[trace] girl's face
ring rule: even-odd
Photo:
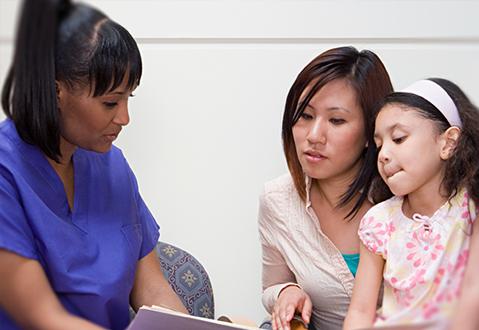
[[[88,87],[71,90],[60,82],[58,85],[58,102],[60,111],[61,129],[61,135],[67,147],[73,148],[77,146],[89,150],[102,153],[109,151],[114,140],[116,139],[123,127],[129,123],[128,104],[128,99],[132,91],[126,89],[127,81],[126,76],[122,83],[118,88],[107,94],[96,97],[90,96]]]
[[[361,155],[366,145],[363,117],[363,112],[358,102],[356,93],[347,80],[337,79],[323,86],[313,97],[299,120],[293,127],[293,135],[298,158],[304,172],[313,179],[326,180],[337,178],[352,179],[356,176],[359,167]],[[303,92],[303,97],[307,93]]]
[[[441,156],[441,151],[444,147],[443,140],[434,121],[422,117],[415,108],[395,104],[388,104],[381,109],[376,120],[375,127],[374,139],[379,152],[377,163],[379,173],[394,195],[402,196],[418,192],[438,192],[444,173],[445,162]]]

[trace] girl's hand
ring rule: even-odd
[[[292,285],[283,289],[280,293],[272,312],[272,324],[273,330],[290,330],[290,323],[296,311],[300,313],[303,320],[306,324],[309,324],[312,310],[312,303],[308,294],[302,289],[296,286]]]

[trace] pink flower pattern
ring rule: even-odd
[[[420,234],[416,231],[413,232],[412,239],[406,243],[407,253],[406,259],[411,262],[415,268],[427,265],[432,261],[437,260],[438,256],[444,251],[444,247],[441,243],[441,235],[426,231],[422,228],[420,228]]]
[[[465,229],[471,228],[478,210],[464,189],[440,208],[431,218],[421,217],[427,220],[425,225],[406,218],[402,214],[402,198],[394,197],[371,208],[361,221],[359,235],[363,243],[373,252],[382,256],[386,261],[384,272],[385,286],[383,308],[377,319],[377,323],[382,325],[390,323],[411,322],[418,322],[451,315],[453,307],[460,293],[460,286],[466,267],[470,237]]]

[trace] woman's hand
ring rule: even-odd
[[[296,311],[300,313],[303,320],[306,324],[309,324],[312,310],[312,303],[308,294],[302,289],[294,285],[286,287],[281,291],[273,309],[272,316],[272,322],[273,330],[290,330],[290,323]]]

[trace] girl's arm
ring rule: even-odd
[[[150,253],[141,259],[138,263],[135,278],[134,286],[130,295],[130,303],[136,312],[141,306],[146,305],[146,306],[157,305],[184,313],[189,314],[179,298],[168,283],[163,274],[160,263],[157,257],[155,249],[153,249]]]
[[[13,253],[0,248],[0,307],[7,312],[10,316],[21,328],[28,329],[66,329],[75,329],[98,330],[102,328],[90,322],[72,315],[66,311],[59,301],[50,285],[42,267],[36,260],[25,258]]]
[[[354,286],[351,302],[343,327],[344,330],[372,327],[375,318],[377,302],[380,289],[383,277],[383,269],[385,261],[381,256],[369,251],[361,242],[360,249],[360,260]]]
[[[479,249],[479,215],[474,222],[470,248],[470,253],[465,275],[461,289],[461,296],[455,312],[451,326],[451,330],[475,330],[479,329]]]

